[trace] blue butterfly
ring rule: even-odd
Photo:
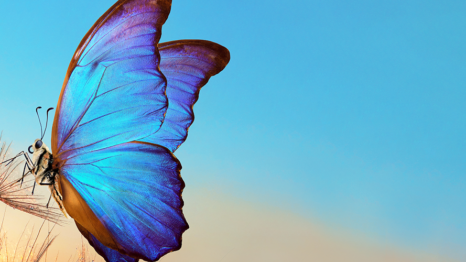
[[[212,42],[200,40],[184,40],[160,43],[161,29],[171,9],[171,0],[120,0],[101,16],[85,36],[73,56],[64,81],[54,118],[52,130],[51,150],[38,138],[29,149],[33,155],[27,164],[37,183],[49,186],[54,198],[64,213],[72,217],[81,233],[106,261],[136,261],[140,259],[155,261],[165,254],[181,248],[181,235],[189,227],[182,212],[183,201],[181,197],[184,183],[180,175],[181,165],[173,153],[186,139],[188,129],[194,120],[193,107],[198,98],[200,88],[206,84],[210,77],[222,71],[230,59],[229,51],[224,47]]]

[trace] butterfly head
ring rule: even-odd
[[[50,154],[50,150],[44,142],[40,139],[36,139],[32,145],[28,148],[29,153],[33,155],[33,159],[37,157],[35,156],[39,156],[46,152]]]
[[[50,154],[50,151],[48,147],[44,144],[42,140],[44,136],[47,129],[48,122],[48,118],[49,112],[54,109],[50,107],[47,111],[47,118],[46,123],[45,130],[42,130],[42,126],[38,111],[38,110],[42,108],[40,106],[36,108],[36,113],[38,117],[40,126],[41,128],[41,137],[40,139],[36,139],[32,145],[28,148],[28,152],[33,155],[33,160],[35,156],[41,155],[46,152]]]
[[[38,151],[42,151],[40,150],[44,147],[47,147],[42,141],[41,139],[36,139],[32,145],[30,146],[29,146],[28,150],[30,154],[33,154]]]

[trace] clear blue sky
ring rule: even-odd
[[[188,187],[216,187],[233,196],[258,204],[296,213],[411,247],[426,250],[433,249],[460,259],[466,259],[466,59],[466,1],[362,1],[323,1],[253,1],[173,0],[172,12],[162,32],[162,41],[181,39],[204,39],[222,44],[231,51],[231,62],[221,74],[214,77],[201,92],[199,101],[194,108],[196,117],[186,143],[176,152],[183,165],[182,174]],[[34,111],[36,106],[50,107],[56,104],[67,67],[77,45],[95,20],[113,4],[113,0],[52,1],[7,1],[3,3],[0,26],[0,129],[4,131],[4,139],[15,141],[16,149],[24,149],[39,136],[40,130]],[[50,130],[45,141],[49,145]]]

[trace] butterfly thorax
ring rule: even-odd
[[[34,151],[32,158],[33,164],[33,168],[32,173],[34,174],[36,182],[41,185],[50,184],[53,179],[52,173],[53,173],[52,167],[53,161],[53,155],[44,143],[42,146]]]
[[[63,204],[63,199],[60,186],[58,169],[55,169],[53,164],[54,162],[54,158],[52,153],[48,147],[37,138],[32,146],[33,150],[33,154],[32,159],[33,165],[32,172],[35,177],[36,183],[40,185],[48,185],[52,195],[56,202],[58,203],[59,207],[66,216],[67,214]]]

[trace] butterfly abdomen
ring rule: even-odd
[[[50,186],[49,184],[49,189],[54,199],[57,203],[60,209],[67,218],[68,216],[66,210],[63,203],[63,199],[62,192],[60,184],[60,176],[58,173],[54,173],[54,177],[53,182]]]

